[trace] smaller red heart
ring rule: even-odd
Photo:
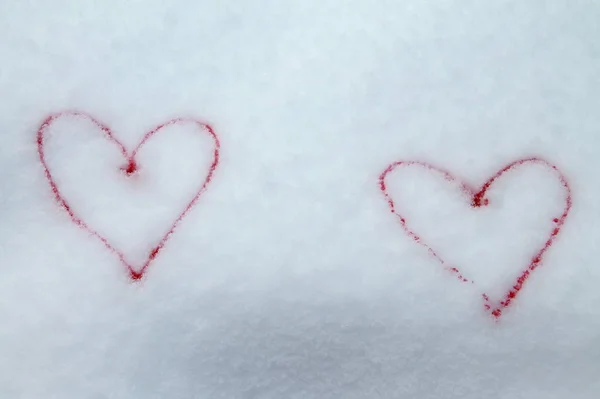
[[[486,293],[482,293],[485,310],[497,319],[503,314],[503,310],[513,303],[526,281],[542,263],[545,254],[559,234],[572,206],[571,190],[566,178],[556,166],[540,158],[534,157],[515,161],[507,165],[492,176],[479,188],[474,188],[457,178],[448,171],[425,162],[413,161],[400,161],[390,164],[381,174],[379,178],[379,186],[389,206],[390,210],[398,219],[405,233],[417,243],[424,247],[439,263],[443,265],[461,281],[473,283],[473,281],[465,277],[457,267],[450,267],[438,252],[431,247],[428,243],[409,226],[404,216],[396,210],[396,205],[387,188],[386,178],[390,173],[398,168],[410,166],[417,166],[422,167],[436,174],[443,176],[446,181],[457,184],[460,189],[469,199],[471,208],[481,208],[489,205],[489,201],[486,197],[486,193],[495,182],[507,172],[516,168],[533,163],[540,164],[556,172],[562,186],[566,194],[564,207],[561,214],[553,217],[554,227],[540,249],[535,250],[535,254],[521,271],[512,286],[508,288],[500,301],[494,305]]]
[[[181,222],[189,213],[205,190],[212,179],[219,162],[220,143],[217,135],[210,125],[194,119],[176,118],[159,125],[146,133],[130,154],[123,144],[115,138],[110,128],[86,113],[74,111],[66,111],[50,115],[46,118],[38,129],[37,136],[38,155],[46,177],[56,200],[61,207],[67,212],[74,223],[101,241],[107,249],[117,255],[122,264],[126,267],[130,278],[135,281],[140,280],[144,275],[150,265],[157,257]],[[140,267],[136,268],[126,259],[125,254],[105,237],[83,220],[74,210],[62,193],[46,161],[45,147],[47,131],[54,122],[63,117],[78,117],[86,119],[96,125],[108,141],[115,144],[125,161],[121,171],[128,176],[135,175],[138,171],[138,165],[136,161],[136,156],[139,150],[153,137],[163,129],[168,126],[180,123],[193,123],[212,138],[214,145],[212,160],[205,178],[199,185],[197,190],[189,200],[185,206],[168,228],[149,252],[145,261]]]

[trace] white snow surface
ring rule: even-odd
[[[3,0],[0,9],[0,398],[83,399],[221,398],[226,399],[521,399],[592,399],[600,396],[600,10],[596,0],[432,0],[428,1],[306,0],[41,1]],[[85,111],[106,125],[130,152],[151,129],[176,117],[194,118],[212,125],[221,142],[220,160],[210,184],[138,282],[131,282],[124,264],[95,237],[76,225],[54,197],[38,155],[37,130],[49,115],[69,110]],[[191,124],[170,125],[146,143],[136,158],[140,172],[130,177],[119,171],[127,161],[96,125],[84,118],[64,116],[49,127],[45,145],[48,167],[75,212],[139,266],[209,173],[213,141]],[[489,189],[489,206],[473,209],[458,187],[422,167],[394,170],[388,177],[389,192],[413,229],[450,264],[457,265],[477,283],[461,282],[403,230],[380,190],[378,177],[393,161],[422,161],[448,170],[461,181],[477,188],[509,162],[538,156],[557,166],[569,181],[573,205],[558,236],[516,298],[497,321],[483,310],[482,291],[498,302],[552,231],[552,217],[563,210],[566,194],[553,171],[535,164],[507,172]]]

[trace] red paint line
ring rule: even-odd
[[[38,154],[45,174],[56,201],[68,214],[74,223],[101,241],[108,250],[115,254],[127,269],[130,279],[136,282],[142,278],[151,264],[158,256],[181,222],[196,204],[212,179],[219,162],[220,150],[220,142],[218,136],[210,125],[194,119],[184,118],[177,118],[162,124],[147,132],[129,156],[124,144],[115,138],[110,128],[88,114],[75,111],[65,111],[48,116],[39,127],[37,135]],[[87,224],[83,219],[76,214],[61,192],[46,162],[44,146],[46,142],[45,134],[49,128],[56,120],[69,116],[82,117],[94,123],[102,132],[108,140],[116,145],[126,161],[127,166],[122,169],[128,176],[138,171],[138,166],[135,157],[145,143],[165,127],[175,124],[194,123],[204,132],[208,133],[214,142],[213,160],[208,170],[206,177],[199,188],[165,233],[160,239],[157,245],[152,249],[144,263],[137,268],[128,261],[122,251],[116,248],[109,240]]]
[[[399,167],[418,166],[440,174],[447,180],[458,184],[461,190],[471,198],[471,206],[475,208],[489,205],[489,200],[484,196],[496,180],[502,177],[505,173],[527,164],[536,163],[541,164],[555,171],[566,193],[565,205],[561,214],[552,219],[556,225],[542,247],[538,249],[533,257],[522,271],[511,288],[510,287],[497,304],[493,304],[488,295],[483,293],[484,309],[497,319],[501,317],[504,309],[508,308],[513,302],[530,276],[542,263],[544,255],[558,236],[563,225],[572,207],[572,194],[568,181],[562,172],[554,165],[540,158],[533,157],[515,161],[502,168],[490,178],[478,189],[473,188],[445,170],[425,162],[415,161],[400,161],[392,163],[379,175],[379,187],[382,192],[391,212],[397,217],[405,233],[417,243],[425,248],[437,261],[463,282],[475,283],[473,281],[464,277],[458,268],[447,266],[445,261],[431,246],[426,243],[409,227],[405,217],[398,212],[394,201],[387,190],[386,179],[389,173]]]

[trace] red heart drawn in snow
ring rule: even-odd
[[[462,282],[475,283],[468,279],[458,267],[449,266],[436,249],[426,242],[424,238],[415,232],[413,228],[409,226],[407,220],[402,211],[398,210],[393,198],[389,193],[386,179],[391,172],[397,169],[412,166],[421,167],[444,178],[448,182],[457,186],[470,202],[471,209],[481,208],[490,205],[485,193],[507,172],[529,164],[537,164],[554,171],[565,193],[564,207],[561,213],[554,216],[552,220],[554,226],[541,246],[535,250],[532,258],[525,262],[516,279],[507,290],[502,289],[503,295],[499,301],[493,303],[488,294],[482,293],[485,310],[497,319],[503,314],[503,310],[513,302],[521,290],[525,282],[542,263],[544,255],[558,236],[563,225],[570,211],[572,204],[571,190],[566,178],[556,166],[540,158],[534,157],[515,161],[502,168],[491,177],[479,188],[475,188],[458,178],[448,171],[425,162],[413,161],[400,161],[390,164],[381,174],[379,178],[379,186],[388,204],[391,211],[398,219],[406,234],[416,242],[422,246],[442,265]]]
[[[132,280],[140,280],[150,265],[157,257],[181,222],[195,205],[200,197],[205,191],[212,178],[219,162],[220,143],[217,135],[210,125],[194,119],[184,118],[176,118],[161,124],[144,134],[141,140],[129,154],[125,147],[113,134],[110,128],[88,114],[75,111],[58,112],[47,117],[40,126],[37,133],[37,141],[39,158],[49,184],[57,202],[69,215],[72,221],[78,226],[82,228],[101,241],[108,250],[117,255],[122,264],[127,268],[129,276]],[[150,251],[142,265],[136,268],[131,262],[127,260],[123,251],[117,248],[109,239],[87,223],[76,213],[61,191],[48,165],[45,150],[45,146],[48,139],[47,133],[52,124],[63,117],[79,117],[93,123],[110,143],[115,145],[125,161],[125,166],[121,169],[128,177],[138,172],[138,165],[136,157],[141,148],[153,137],[167,127],[177,124],[194,124],[201,131],[206,133],[214,143],[214,149],[212,153],[212,159],[205,178],[199,184],[197,189],[181,211]]]

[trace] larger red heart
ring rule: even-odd
[[[130,153],[122,143],[116,139],[110,128],[91,116],[81,112],[67,111],[54,114],[47,117],[40,126],[37,133],[37,142],[39,158],[49,184],[57,202],[69,215],[71,219],[76,225],[85,230],[102,242],[107,249],[116,254],[123,265],[127,268],[131,280],[138,280],[142,278],[150,265],[155,260],[179,225],[194,206],[209,184],[218,165],[219,161],[220,142],[217,135],[211,126],[195,119],[183,118],[173,119],[161,124],[144,134],[141,140]],[[127,176],[134,176],[138,170],[138,165],[136,157],[141,148],[151,139],[165,128],[177,124],[194,124],[202,132],[208,135],[214,143],[214,148],[212,152],[212,159],[205,178],[198,185],[197,189],[177,216],[152,247],[143,263],[137,267],[127,260],[126,255],[107,237],[88,224],[81,216],[76,213],[73,207],[63,194],[48,164],[45,151],[45,146],[48,139],[47,133],[52,124],[63,117],[75,117],[82,118],[93,123],[109,142],[115,145],[125,161],[121,170]]]
[[[390,164],[381,174],[379,178],[379,186],[389,206],[390,210],[397,218],[406,234],[423,247],[442,265],[462,282],[475,283],[457,267],[448,263],[440,252],[427,243],[427,238],[420,235],[409,225],[402,211],[398,210],[395,202],[388,190],[386,179],[391,172],[398,169],[413,166],[425,168],[433,174],[441,176],[448,182],[455,185],[467,198],[472,209],[485,207],[490,204],[486,195],[492,186],[507,172],[529,164],[537,164],[542,165],[555,173],[561,184],[565,194],[564,207],[561,213],[554,215],[552,221],[554,225],[549,234],[543,241],[542,247],[535,249],[533,257],[526,261],[512,285],[505,290],[502,298],[497,301],[492,301],[487,293],[483,292],[484,309],[497,319],[503,314],[503,310],[513,303],[526,281],[542,263],[545,254],[558,236],[572,206],[571,190],[566,178],[556,166],[540,158],[528,158],[515,161],[502,168],[485,182],[481,187],[475,188],[456,177],[448,171],[425,162],[413,161],[400,161]]]

